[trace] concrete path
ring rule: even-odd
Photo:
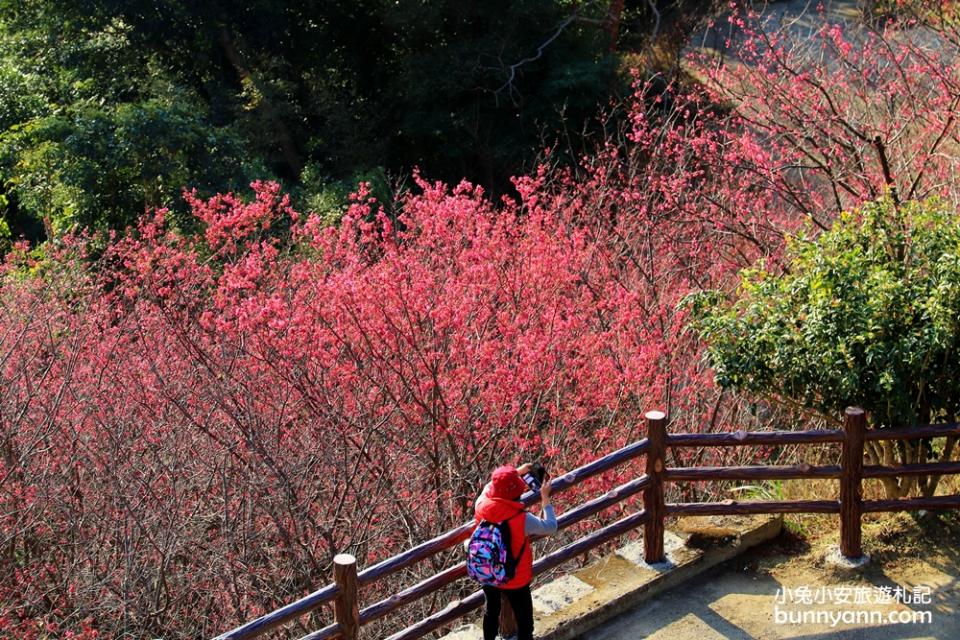
[[[960,593],[956,552],[939,549],[928,557],[902,560],[893,565],[874,560],[860,573],[849,574],[838,571],[811,552],[799,557],[788,555],[775,544],[767,543],[679,588],[667,592],[641,606],[581,636],[586,640],[659,640],[824,639],[851,640],[960,639]]]
[[[757,4],[757,10],[762,10],[762,23],[766,32],[786,32],[800,40],[808,38],[826,24],[840,24],[855,28],[860,22],[862,11],[858,0],[827,0],[820,2],[813,0],[791,0],[782,2],[773,2],[763,7]],[[733,53],[727,46],[728,41],[732,44],[734,51],[743,34],[728,22],[729,13],[720,13],[711,26],[691,35],[689,42],[691,49],[711,49],[715,51]]]

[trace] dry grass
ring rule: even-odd
[[[924,551],[928,552],[932,536],[935,541],[942,535],[960,537],[960,513],[954,512],[921,515],[914,512],[864,514],[862,522],[864,547],[871,555],[892,553],[918,556]],[[804,539],[813,547],[839,544],[839,520],[836,514],[797,514],[785,516],[785,526],[790,532]],[[834,480],[792,480],[782,482],[777,500],[813,500],[834,499],[838,497],[839,483]],[[960,494],[960,476],[948,476],[943,478],[937,491],[938,495]],[[864,499],[882,499],[886,497],[879,482],[875,480],[867,480],[864,484]]]

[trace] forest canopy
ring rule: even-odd
[[[369,180],[386,196],[390,182],[417,166],[433,177],[450,181],[466,177],[496,192],[510,191],[509,177],[530,167],[544,145],[559,139],[578,152],[584,128],[627,85],[619,79],[617,46],[650,26],[650,4],[545,0],[525,2],[397,2],[381,0],[256,0],[199,2],[144,0],[1,0],[0,11],[0,211],[14,237],[38,239],[73,227],[123,228],[151,207],[171,207],[187,218],[180,192],[185,185],[206,194],[247,189],[252,180],[279,179],[305,210],[339,209],[358,180]]]

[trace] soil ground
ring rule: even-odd
[[[870,563],[855,571],[837,568],[827,560],[837,546],[837,519],[827,516],[788,518],[782,535],[721,566],[582,636],[587,640],[633,640],[646,637],[658,640],[778,639],[785,638],[857,640],[952,639],[960,637],[960,513],[940,515],[888,514],[864,518],[864,549],[870,556]],[[930,602],[908,602],[916,596]]]

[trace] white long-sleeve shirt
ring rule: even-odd
[[[558,525],[554,510],[552,505],[548,505],[542,509],[542,518],[537,516],[533,513],[527,512],[525,518],[525,535],[530,536],[546,536],[553,535],[558,530]],[[484,488],[477,500],[483,499],[484,495],[488,494],[492,486],[488,483]]]
[[[552,504],[543,508],[543,518],[538,517],[532,513],[528,512],[525,517],[525,534],[528,536],[548,536],[553,534],[557,531],[558,525]]]

